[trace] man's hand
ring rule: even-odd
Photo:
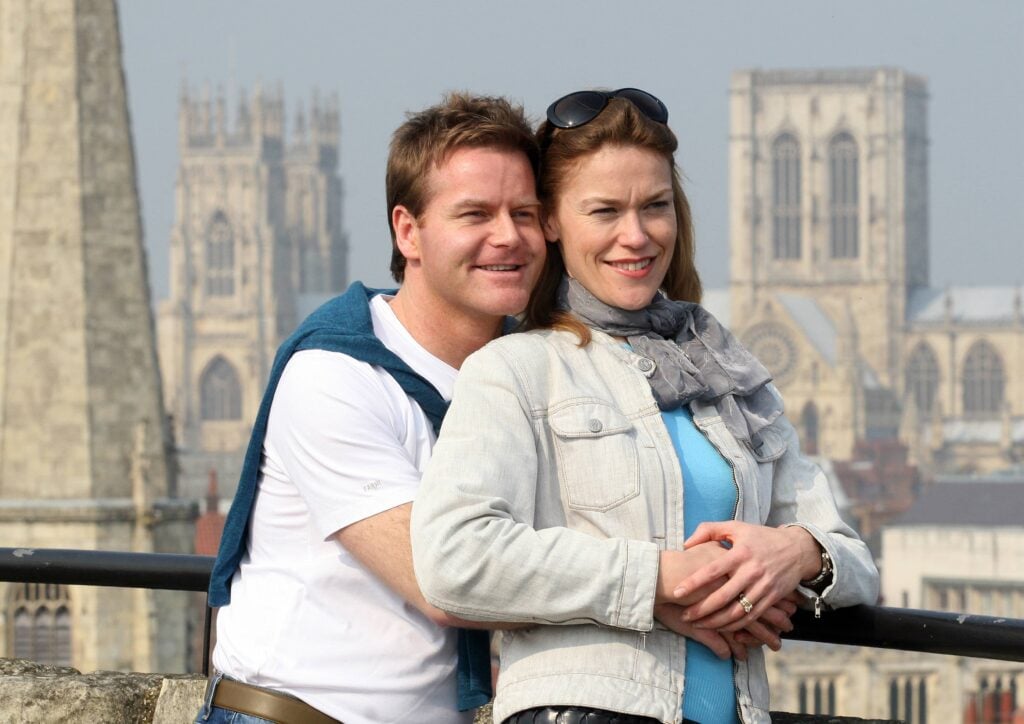
[[[654,611],[654,617],[667,628],[675,633],[705,645],[717,656],[721,659],[727,659],[731,656],[740,660],[746,660],[747,653],[746,647],[738,642],[732,634],[725,634],[709,629],[698,629],[682,620],[682,607],[678,605],[669,603],[655,604]]]
[[[798,593],[782,599],[766,611],[762,618],[753,622],[746,628],[734,633],[703,628],[698,628],[684,621],[683,614],[685,607],[669,603],[657,604],[654,609],[655,618],[663,625],[676,633],[704,644],[722,659],[731,656],[744,662],[747,657],[746,649],[766,645],[774,651],[780,650],[782,645],[780,634],[792,630],[791,616],[796,612]]]

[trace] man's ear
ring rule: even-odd
[[[419,260],[420,256],[419,239],[419,228],[415,217],[405,206],[397,205],[392,209],[392,225],[395,231],[396,244],[401,254],[408,260]]]
[[[549,213],[542,213],[542,226],[546,240],[549,242],[557,242],[560,238],[560,228],[554,215]]]

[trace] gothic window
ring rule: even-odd
[[[865,434],[869,440],[894,438],[897,436],[899,424],[901,417],[901,410],[897,396],[890,390],[886,388],[870,388],[864,390],[864,407],[866,427]]]
[[[300,245],[300,258],[299,262],[300,276],[300,291],[307,293],[320,293],[325,290],[324,279],[324,271],[319,250],[313,241],[308,240]]]
[[[768,370],[778,383],[785,383],[796,371],[798,352],[789,332],[781,325],[771,322],[766,322],[754,326],[744,334],[743,340],[748,348]]]
[[[834,678],[829,676],[814,676],[800,681],[798,688],[798,696],[799,714],[821,714],[830,715],[835,713],[836,707],[836,683]]]
[[[969,700],[964,713],[964,721],[1009,722],[1014,721],[1014,713],[1019,711],[1021,704],[1016,678],[1021,675],[1021,671],[980,673],[977,691]]]
[[[49,665],[71,666],[71,619],[68,589],[60,584],[22,583],[12,587],[8,605],[10,616],[14,623],[8,650],[14,658],[26,659]]]
[[[775,140],[772,150],[773,196],[773,259],[798,259],[801,255],[801,217],[800,213],[801,193],[800,150],[798,141],[791,134],[783,134]]]
[[[802,447],[806,453],[813,455],[818,453],[819,447],[819,417],[817,409],[813,402],[809,402],[804,406],[801,416],[802,437],[801,441]]]
[[[830,251],[833,258],[856,258],[859,254],[858,231],[858,209],[859,205],[858,172],[858,150],[856,142],[849,133],[840,133],[832,139],[829,148]]]
[[[1005,379],[1002,361],[998,353],[990,343],[982,340],[971,346],[965,359],[963,374],[963,407],[965,415],[977,417],[992,417],[997,415],[1002,408]]]
[[[937,359],[930,346],[922,342],[915,349],[909,359],[906,371],[906,388],[919,413],[923,416],[931,413],[935,400],[939,382],[939,375]]]
[[[224,213],[219,211],[214,214],[207,228],[205,243],[205,277],[206,293],[211,296],[229,296],[234,293],[235,279],[235,266],[234,241],[231,227]]]
[[[200,405],[201,419],[205,421],[236,420],[241,419],[241,387],[238,376],[233,367],[224,357],[218,356],[211,361],[201,376],[200,385]]]
[[[889,719],[901,720],[909,724],[927,724],[928,720],[927,702],[928,698],[928,686],[927,677],[922,674],[910,674],[891,678],[889,684]]]

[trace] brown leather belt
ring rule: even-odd
[[[289,695],[225,678],[221,678],[216,687],[212,701],[213,706],[270,720],[282,724],[342,724],[339,721],[326,715],[299,699]]]

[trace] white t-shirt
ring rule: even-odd
[[[383,722],[430,722],[458,724],[471,721],[471,715],[456,712],[456,632],[436,626],[372,575],[332,536],[347,525],[413,500],[434,442],[434,432],[424,412],[385,371],[336,352],[308,350],[295,353],[285,367],[270,411],[259,480],[245,555],[232,581],[231,603],[218,613],[214,666],[234,679],[291,693],[345,724],[379,724]],[[457,371],[422,348],[399,322],[383,297],[377,296],[370,301],[374,332],[381,341],[450,400]]]

